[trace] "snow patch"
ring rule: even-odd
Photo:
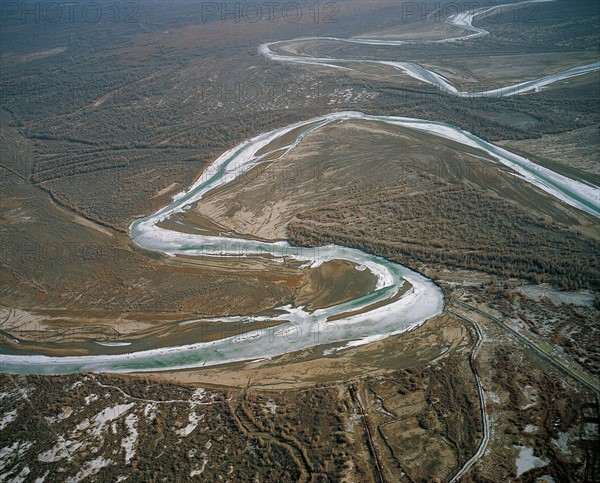
[[[570,455],[571,453],[570,449],[568,448],[569,436],[567,433],[559,433],[559,435],[558,439],[554,439],[552,440],[555,445],[559,448],[562,453],[566,455]]]
[[[100,437],[105,430],[106,426],[113,421],[119,418],[130,410],[134,405],[134,403],[128,403],[130,404],[115,405],[115,406],[106,408],[96,415],[92,420],[92,426],[97,426],[91,431],[95,436]]]
[[[0,421],[0,431],[5,429],[6,425],[7,426],[16,419],[17,415],[17,411],[16,409],[14,410],[9,412],[5,414],[4,415]]]
[[[204,471],[206,467],[208,460],[209,459],[205,458],[202,463],[202,465],[199,469],[195,469],[190,472],[190,477],[201,476]]]
[[[144,408],[143,412],[145,417],[150,421],[152,421],[156,418],[157,412],[157,405],[154,403],[148,403]]]
[[[517,290],[527,297],[535,300],[539,300],[545,297],[549,299],[554,305],[567,304],[589,307],[594,307],[595,303],[595,294],[589,290],[571,291],[565,291],[556,289],[547,284],[543,284],[539,285],[527,285],[519,287]]]
[[[553,477],[549,475],[543,475],[535,480],[535,483],[555,483],[555,481]]]
[[[65,407],[59,415],[51,417],[45,417],[46,422],[51,425],[54,424],[59,421],[64,420],[68,418],[72,415],[73,412],[71,407]]]
[[[111,460],[100,457],[85,463],[85,464],[79,473],[78,473],[73,477],[67,479],[66,482],[69,483],[77,483],[99,472],[103,468],[109,466],[112,462]]]
[[[18,475],[11,480],[11,483],[23,483],[30,472],[30,470],[28,467],[24,467]]]
[[[583,430],[582,439],[593,440],[597,440],[599,435],[599,427],[598,423],[590,422],[586,422],[584,425]]]
[[[67,461],[71,461],[74,453],[84,445],[82,443],[69,440],[65,440],[64,436],[59,436],[57,442],[53,448],[38,455],[38,461],[43,462],[51,463],[59,461],[63,459],[67,459]]]
[[[274,401],[270,400],[264,404],[264,407],[269,410],[272,415],[276,415],[276,411],[278,407],[278,406]]]
[[[83,385],[82,381],[76,381],[70,386],[69,390],[72,391],[79,387]]]
[[[35,482],[33,483],[44,483],[44,482],[46,478],[49,474],[49,470],[48,470],[40,477],[36,478]]]
[[[550,463],[548,461],[541,458],[535,456],[532,448],[520,446],[516,446],[519,450],[519,454],[516,459],[517,473],[517,477],[519,477],[526,472],[532,469],[544,467]]]
[[[136,424],[138,420],[137,416],[133,414],[129,414],[125,419],[125,423],[127,427],[129,433],[127,437],[122,440],[121,445],[125,450],[126,453],[125,458],[125,463],[128,464],[131,460],[135,454],[135,449],[137,445],[138,435]]]
[[[193,432],[196,428],[199,422],[204,419],[204,414],[198,415],[195,411],[191,411],[188,417],[189,424],[185,427],[176,431],[177,434],[181,437],[186,437]]]

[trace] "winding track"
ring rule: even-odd
[[[433,282],[408,268],[357,250],[332,245],[312,249],[292,247],[286,242],[265,242],[180,233],[161,228],[157,225],[172,214],[188,209],[209,192],[230,182],[261,163],[270,163],[269,156],[282,148],[258,155],[264,147],[293,130],[304,127],[293,141],[283,148],[286,153],[292,150],[309,134],[332,123],[359,120],[376,121],[424,132],[484,151],[499,163],[511,168],[517,176],[569,204],[600,218],[598,187],[567,178],[517,155],[485,141],[453,125],[425,120],[390,116],[374,116],[356,112],[339,112],[276,129],[252,138],[221,155],[187,191],[176,196],[172,203],[152,215],[135,221],[130,228],[131,239],[141,247],[171,255],[233,256],[269,256],[275,260],[294,259],[314,267],[330,259],[348,260],[374,273],[379,281],[375,291],[357,299],[310,313],[302,307],[281,307],[282,314],[268,317],[283,324],[270,330],[204,343],[115,355],[54,357],[36,356],[0,356],[0,370],[21,373],[64,373],[80,371],[138,372],[196,367],[266,358],[324,344],[337,344],[337,348],[364,344],[412,329],[443,310],[444,304],[442,292]],[[471,32],[468,36],[432,42],[454,41],[487,35],[486,31],[473,27],[470,21],[484,11],[476,11],[468,14],[459,14],[451,19],[452,24]],[[263,44],[259,50],[275,60],[300,63],[323,63],[320,59],[292,56],[281,57],[271,53],[270,44]],[[218,318],[224,322],[262,321],[268,318],[259,315],[252,317],[234,317]],[[563,79],[566,73],[560,73],[530,82],[537,86]],[[382,41],[370,39],[343,39],[350,42],[396,45],[401,41]],[[393,300],[406,279],[414,287],[397,300]],[[426,81],[439,82],[437,74],[427,71]],[[509,89],[493,94],[507,96],[516,93]],[[331,323],[329,317],[352,313]],[[593,64],[596,71],[600,65]]]
[[[450,483],[457,483],[484,454],[488,444],[490,436],[489,429],[489,418],[486,405],[484,392],[482,383],[475,364],[475,359],[484,339],[483,333],[478,323],[457,311],[450,308],[449,311],[454,315],[470,323],[473,327],[477,336],[477,340],[470,356],[470,364],[475,378],[480,405],[480,409],[482,421],[482,440],[477,450],[469,460],[461,467],[450,481]]]

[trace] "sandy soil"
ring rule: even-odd
[[[364,346],[343,351],[328,357],[320,357],[320,348],[289,354],[275,359],[246,364],[235,364],[208,369],[165,372],[147,376],[157,380],[206,385],[248,387],[267,389],[279,389],[303,387],[316,384],[350,380],[369,374],[382,374],[390,370],[428,363],[444,354],[449,354],[469,344],[469,333],[460,321],[449,314],[443,314],[427,322],[422,326],[412,331]]]

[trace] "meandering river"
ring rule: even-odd
[[[450,27],[466,33],[459,35],[438,40],[387,40],[363,38],[306,37],[290,40],[273,42],[262,44],[259,48],[259,52],[270,60],[289,63],[312,65],[317,65],[346,70],[353,70],[349,65],[358,63],[370,65],[389,66],[400,73],[411,77],[417,80],[437,87],[444,93],[464,98],[491,97],[505,97],[539,91],[545,87],[553,83],[600,70],[600,61],[567,69],[539,78],[485,91],[460,91],[445,77],[417,63],[413,62],[394,60],[364,60],[284,54],[278,52],[282,46],[296,44],[300,42],[331,42],[368,45],[375,46],[398,46],[414,44],[425,44],[430,45],[469,40],[489,35],[487,30],[473,26],[472,22],[476,17],[481,17],[494,10],[515,4],[505,4],[492,7],[473,9],[449,16],[446,23]],[[551,2],[555,0],[531,0],[519,4]]]
[[[37,355],[0,355],[0,370],[18,373],[66,373],[80,371],[128,372],[191,368],[268,358],[320,345],[325,353],[382,339],[414,328],[444,310],[444,299],[441,289],[429,279],[399,264],[350,248],[333,245],[315,248],[292,247],[289,243],[281,241],[271,243],[254,240],[184,233],[163,228],[158,224],[175,213],[189,209],[209,192],[225,185],[262,163],[271,163],[273,151],[291,151],[309,134],[332,123],[359,120],[375,121],[420,131],[484,151],[497,163],[507,166],[515,175],[568,204],[600,218],[599,188],[561,175],[486,141],[453,125],[425,120],[390,116],[375,116],[357,112],[338,112],[275,129],[252,138],[221,155],[188,190],[174,197],[173,202],[152,215],[136,220],[130,227],[131,239],[140,247],[173,256],[266,257],[277,263],[290,258],[313,268],[328,260],[346,260],[355,264],[359,270],[370,270],[377,278],[377,286],[373,292],[350,301],[310,312],[303,307],[280,306],[277,314],[211,319],[229,323],[268,321],[281,322],[277,326],[219,340],[174,347],[153,349],[125,354],[53,357]],[[323,64],[332,60],[290,56],[281,56],[272,52],[268,43],[259,48],[266,56],[279,61]],[[462,39],[486,35],[485,31],[472,27],[471,22],[477,13],[456,15],[451,21],[457,26],[471,32]],[[429,71],[403,66],[414,77],[447,88],[445,79]],[[572,70],[529,82],[528,86],[540,86],[571,76]],[[280,140],[292,131],[299,134],[288,145],[265,152],[274,140]],[[372,39],[344,39],[353,42],[397,45],[395,41],[380,41]],[[513,86],[495,91],[495,95],[514,95],[518,87]],[[411,287],[399,296],[400,291],[408,281]],[[577,73],[589,72],[590,66],[582,66]],[[520,85],[519,92],[533,89]]]

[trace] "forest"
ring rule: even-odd
[[[288,226],[288,236],[292,242],[303,245],[318,246],[333,243],[357,248],[422,270],[430,274],[445,268],[459,268],[483,271],[505,279],[515,277],[538,283],[550,282],[568,290],[588,288],[597,290],[600,286],[599,241],[576,233],[550,218],[536,216],[512,203],[492,194],[471,187],[449,185],[417,194],[398,191],[391,195],[388,190],[367,200],[358,196],[349,203],[335,204],[302,212]]]

